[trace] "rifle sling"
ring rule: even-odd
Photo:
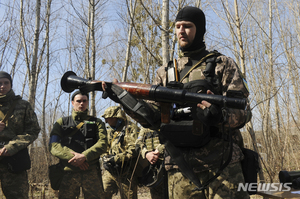
[[[213,177],[212,177],[204,183],[203,188],[204,189],[214,180],[219,176],[220,176],[221,172],[228,166],[232,158],[233,147],[233,143],[231,129],[229,128],[228,138],[229,140],[229,145],[230,145],[228,158],[225,163],[221,165],[219,169]],[[224,123],[222,124],[223,126],[223,130],[224,128]],[[224,160],[220,161],[223,162],[223,161]],[[223,132],[224,134],[224,131]]]
[[[168,152],[172,158],[178,166],[183,175],[186,177],[197,186],[198,189],[200,189],[203,187],[199,179],[195,173],[193,171],[185,160],[180,150],[181,149],[176,148],[168,139],[165,143],[165,147]]]
[[[119,99],[119,103],[123,105],[123,107],[131,111],[136,113],[138,116],[143,118],[150,126],[154,126],[154,123],[151,117],[151,114],[149,114],[149,110],[139,101],[128,92],[129,91],[124,90],[120,87],[118,85],[112,84],[111,87],[112,92],[116,94],[117,98]]]

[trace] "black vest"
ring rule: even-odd
[[[97,133],[98,133],[97,128],[97,123],[96,125],[97,118],[93,117],[91,117],[88,121],[84,121],[84,125],[78,130],[76,131],[76,126],[80,123],[76,123],[73,119],[71,115],[67,117],[63,117],[62,119],[63,123],[62,122],[61,128],[63,129],[62,138],[61,142],[62,146],[66,146],[76,152],[81,153],[92,146],[97,142],[98,138]],[[76,132],[74,135],[75,130]]]
[[[176,105],[176,109],[174,109],[171,115],[174,115],[169,124],[162,123],[160,130],[164,137],[178,147],[201,147],[207,144],[211,139],[213,137],[217,135],[219,130],[217,127],[204,125],[197,119],[196,112],[196,104],[179,104],[181,105]],[[215,75],[215,71],[216,63],[220,61],[216,58],[222,54],[215,52],[215,54],[205,59],[206,64],[206,68],[203,73],[204,73],[205,79],[199,80],[195,80],[188,83],[183,84],[179,87],[181,87],[189,92],[194,92],[196,93],[201,90],[204,94],[208,90],[210,90],[216,94],[219,94],[221,89],[220,82]],[[175,116],[174,113],[178,110],[186,107],[190,107],[190,113]],[[184,77],[185,73],[179,75]],[[161,140],[162,143],[164,140]]]

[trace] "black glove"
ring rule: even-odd
[[[119,99],[113,91],[112,92],[111,86],[115,86],[114,85],[106,83],[105,87],[105,91],[103,91],[102,96],[103,99],[106,99],[108,97],[112,100],[117,103],[120,103],[120,100]],[[122,89],[121,87],[120,89]]]
[[[114,159],[114,155],[107,155],[109,156],[104,156],[103,159],[103,167],[107,170],[109,171],[113,169],[114,167],[115,169],[116,164]]]
[[[218,124],[222,122],[223,120],[223,116],[221,107],[217,105],[213,104],[211,106],[204,109],[204,110],[198,107],[197,108],[197,112],[196,114],[198,119],[204,124],[208,126],[213,126]]]

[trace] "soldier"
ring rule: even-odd
[[[127,102],[129,97],[125,99],[124,94],[117,94],[108,89],[106,84],[102,81],[102,87],[111,99],[126,106],[125,112],[146,127],[158,128],[160,133],[164,138],[165,147],[167,152],[165,156],[165,165],[168,175],[168,181],[169,197],[174,199],[189,198],[236,198],[240,199],[249,198],[248,191],[237,191],[238,183],[245,183],[241,165],[243,154],[238,145],[232,141],[232,137],[241,139],[241,136],[232,135],[233,130],[243,127],[251,118],[251,112],[248,105],[247,110],[231,109],[207,102],[203,100],[196,105],[192,104],[174,104],[170,123],[160,123],[158,119],[161,112],[161,107],[159,103],[146,104],[141,101],[131,107]],[[190,92],[221,95],[229,97],[242,98],[247,98],[249,93],[245,79],[233,59],[215,51],[211,52],[207,51],[204,39],[206,21],[204,13],[199,8],[188,6],[178,12],[175,23],[175,31],[180,49],[180,55],[178,61],[169,62],[158,69],[153,84],[173,88],[184,89]]]
[[[164,152],[165,146],[160,143],[159,136],[158,132],[147,128],[143,128],[142,127],[135,144],[137,149],[141,154],[142,158],[147,160],[149,165],[144,168],[142,175],[139,179],[140,183],[150,188],[151,199],[162,199],[167,198],[167,189],[166,174],[163,163],[164,159]]]
[[[195,184],[190,185],[190,179],[185,176],[178,168],[179,162],[174,161],[172,157],[166,157],[165,166],[168,172],[169,188],[169,197],[174,199],[185,198],[249,198],[248,192],[244,191],[237,192],[237,185],[244,182],[241,164],[243,156],[241,149],[234,143],[230,142],[230,136],[231,129],[242,127],[249,119],[250,111],[234,109],[224,109],[216,104],[212,104],[206,101],[202,101],[197,106],[189,105],[177,105],[173,112],[179,115],[173,114],[173,123],[162,125],[160,129],[167,139],[171,141],[181,152],[184,158],[190,166],[204,187],[204,190],[195,189]],[[176,34],[180,48],[180,57],[178,61],[178,72],[179,77],[177,82],[183,83],[183,87],[191,92],[200,92],[210,94],[226,95],[232,97],[248,98],[249,93],[245,81],[237,65],[234,60],[217,52],[210,52],[206,50],[206,46],[204,42],[204,35],[206,31],[206,26],[205,15],[199,8],[188,6],[179,11],[176,18],[175,29]],[[158,69],[154,84],[166,86],[173,83],[171,78],[167,79],[169,71],[164,69],[168,66],[166,65]],[[222,126],[226,129],[224,133]],[[170,63],[174,66],[177,63]],[[227,117],[222,117],[226,114]]]
[[[27,150],[27,146],[37,139],[40,129],[36,115],[30,104],[18,95],[16,95],[12,89],[12,79],[10,75],[4,71],[0,71],[0,149],[0,176],[2,191],[7,199],[27,199],[29,190],[28,178],[26,169],[30,169],[30,158]]]
[[[78,198],[80,194],[80,188],[81,186],[85,198],[93,199],[102,198],[103,192],[101,173],[99,161],[100,156],[107,151],[107,134],[104,123],[98,118],[88,115],[88,110],[89,98],[88,94],[82,93],[80,91],[76,91],[72,96],[72,102],[73,108],[71,116],[59,118],[54,125],[50,135],[49,149],[52,155],[59,158],[64,171],[64,175],[61,183],[59,187],[59,198]]]
[[[119,191],[122,199],[128,198],[133,199],[137,198],[137,184],[136,166],[137,156],[135,150],[135,135],[137,135],[137,126],[133,124],[128,124],[126,116],[124,111],[118,106],[114,106],[106,109],[102,117],[105,118],[105,122],[109,124],[108,130],[108,141],[109,145],[108,154],[103,157],[103,165],[106,170],[103,175],[103,185],[106,198],[112,198],[112,195]]]

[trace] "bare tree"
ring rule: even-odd
[[[127,4],[129,19],[129,23],[130,25],[128,31],[127,45],[126,52],[125,60],[125,64],[123,69],[122,82],[125,82],[127,79],[127,73],[130,61],[130,53],[131,43],[133,28],[133,23],[135,15],[135,10],[137,2],[138,1],[134,1],[132,4],[132,0],[130,0],[129,3],[126,0]]]
[[[45,37],[47,49],[46,58],[47,62],[46,71],[46,78],[44,92],[44,99],[42,105],[42,118],[41,127],[42,141],[45,153],[46,160],[47,164],[48,162],[47,167],[50,162],[49,159],[48,147],[48,143],[46,127],[46,108],[47,94],[49,83],[49,79],[50,59],[50,44],[49,40],[50,24],[51,6],[52,0],[48,0],[47,4],[46,23],[46,35]]]
[[[169,59],[170,61],[169,43],[169,7],[169,0],[163,0],[163,3],[162,8],[163,6],[162,13],[162,52],[163,64],[168,63]]]
[[[35,107],[35,101],[37,82],[38,73],[37,70],[38,50],[39,39],[40,31],[40,14],[41,4],[41,0],[36,0],[36,15],[35,28],[33,48],[32,60],[31,67],[28,66],[30,65],[27,65],[29,73],[29,97],[28,99],[34,109]],[[26,46],[26,45],[24,42],[24,46]],[[26,55],[27,57],[29,56],[27,55]],[[22,1],[24,0],[20,0]]]
[[[88,28],[91,35],[91,43],[92,47],[91,61],[91,65],[90,76],[88,76],[92,79],[95,79],[96,60],[96,49],[95,30],[95,9],[96,3],[95,5],[95,0],[90,0],[89,3],[90,3],[89,8],[89,14],[90,18],[89,22],[89,28]],[[91,95],[91,115],[96,116],[95,97],[95,92],[93,91]]]

